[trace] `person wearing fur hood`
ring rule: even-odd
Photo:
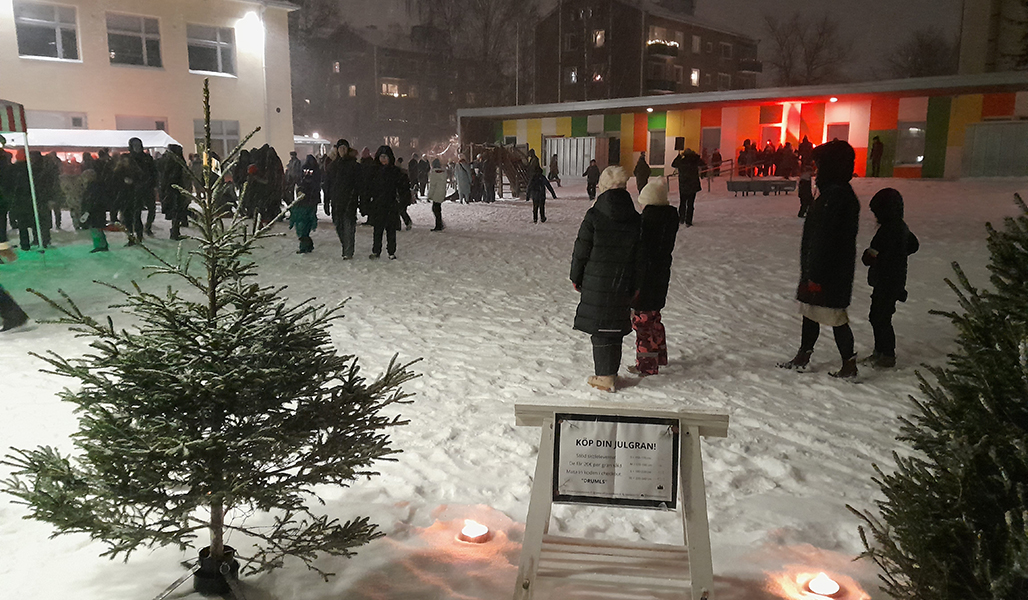
[[[396,166],[393,151],[388,145],[383,145],[376,151],[375,164],[368,181],[369,197],[369,221],[374,227],[372,254],[368,258],[377,259],[381,255],[383,232],[386,237],[386,249],[390,259],[396,259],[396,232],[400,226],[400,210],[410,202],[411,194],[410,182],[407,176]]]
[[[626,189],[629,175],[621,166],[610,166],[602,172],[598,185],[599,195],[595,203],[587,212],[580,227],[574,246],[570,275],[574,287],[581,295],[574,321],[574,329],[590,334],[592,343],[595,372],[587,381],[590,386],[614,393],[621,360],[622,338],[631,331],[631,303],[635,290],[635,272],[636,252],[639,244],[640,218],[630,194]]]
[[[628,370],[644,376],[657,374],[660,366],[667,365],[667,350],[665,329],[661,321],[661,309],[665,306],[671,273],[672,257],[679,225],[678,211],[669,204],[667,187],[662,177],[645,185],[637,202],[643,206],[640,227],[640,238],[636,264],[636,282],[637,292],[632,304],[632,326],[636,333],[636,364]]]

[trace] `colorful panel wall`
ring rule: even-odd
[[[945,176],[946,148],[952,99],[951,97],[933,97],[928,99],[926,118],[927,124],[925,140],[925,153],[922,168],[922,176],[930,178],[940,178]]]

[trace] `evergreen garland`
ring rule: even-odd
[[[876,479],[886,499],[877,503],[882,518],[848,507],[864,521],[871,535],[861,526],[864,554],[881,568],[882,589],[892,597],[907,600],[1023,600],[1028,597],[1028,208],[1018,195],[1014,197],[1022,215],[1006,219],[1003,232],[987,225],[992,291],[976,290],[956,263],[952,264],[960,286],[946,280],[958,297],[962,313],[932,311],[950,318],[958,329],[958,351],[950,356],[947,368],[927,368],[936,381],[934,385],[918,374],[923,399],[911,398],[918,410],[910,419],[903,418],[899,439],[909,443],[916,452],[910,457],[894,454],[897,470],[888,476],[875,465]]]
[[[83,532],[108,545],[102,556],[127,558],[137,547],[176,544],[185,550],[201,532],[209,529],[211,558],[223,559],[226,533],[241,534],[255,543],[250,554],[236,542],[238,558],[248,561],[247,573],[279,568],[287,555],[299,558],[325,578],[330,575],[312,564],[319,554],[351,557],[353,549],[382,535],[366,517],[342,523],[309,509],[318,485],[348,485],[357,478],[375,475],[371,467],[375,460],[394,460],[387,430],[407,422],[382,413],[409,397],[399,387],[415,375],[394,358],[382,376],[371,383],[362,378],[355,356],[336,354],[328,326],[341,316],[342,305],[329,309],[309,301],[288,307],[279,289],[258,284],[250,254],[256,243],[273,234],[240,216],[230,217],[219,201],[230,184],[216,174],[206,151],[202,196],[193,198],[201,210],[191,215],[197,247],[170,263],[151,253],[159,263],[150,275],[171,275],[187,285],[184,294],[169,286],[163,296],[145,292],[136,283],[122,292],[125,301],[117,306],[140,320],[134,331],[118,330],[110,318],[102,323],[83,313],[63,290],[59,302],[40,295],[80,337],[91,338],[91,354],[70,360],[51,352],[41,356],[53,373],[79,380],[80,388],[62,392],[61,398],[76,405],[79,419],[75,454],[66,457],[53,448],[15,449],[3,461],[15,471],[1,486],[30,508],[29,517],[54,524],[57,534]],[[274,523],[254,526],[226,517],[228,512],[271,512]],[[204,84],[206,147],[210,147],[208,86]],[[226,174],[251,133],[224,161]],[[193,259],[203,264],[202,275],[190,269]]]

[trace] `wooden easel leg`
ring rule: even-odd
[[[552,417],[545,420],[541,428],[541,436],[537,461],[519,566],[519,570],[513,600],[532,600],[535,588],[535,577],[537,572],[543,537],[547,531],[551,513],[553,464],[554,421]]]
[[[681,444],[682,448],[680,467],[681,496],[683,500],[683,523],[689,555],[692,592],[692,600],[714,600],[712,562],[701,453],[699,427],[690,425],[684,432]]]

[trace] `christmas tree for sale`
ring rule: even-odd
[[[945,313],[957,327],[959,350],[950,356],[947,367],[930,369],[936,384],[921,378],[922,398],[912,398],[918,409],[912,418],[903,420],[901,440],[910,443],[914,450],[911,456],[895,456],[896,472],[887,475],[875,467],[885,500],[877,502],[881,515],[855,511],[867,523],[870,535],[861,527],[866,556],[878,563],[884,591],[894,598],[917,600],[1023,600],[1028,598],[1028,209],[1018,195],[1019,217],[1006,219],[1003,232],[988,226],[992,291],[976,290],[956,264],[959,287],[947,281],[959,298],[962,313]]]
[[[414,376],[406,365],[391,364],[376,381],[364,380],[354,356],[336,354],[329,327],[342,313],[310,302],[288,305],[280,290],[258,283],[250,253],[269,233],[240,216],[230,217],[221,200],[230,184],[216,174],[208,157],[191,222],[196,231],[190,250],[171,263],[158,257],[152,275],[173,279],[164,294],[150,294],[134,283],[118,306],[139,322],[130,332],[82,313],[69,296],[49,303],[78,334],[91,339],[91,353],[71,360],[52,353],[41,356],[55,373],[80,382],[61,397],[76,406],[80,427],[74,435],[75,451],[68,457],[49,447],[13,451],[5,461],[15,472],[2,486],[30,509],[29,517],[54,524],[56,534],[83,532],[107,545],[104,556],[126,556],[141,546],[177,545],[184,549],[209,533],[209,546],[199,554],[217,570],[242,558],[250,574],[280,567],[286,557],[296,557],[326,578],[329,574],[313,565],[319,555],[352,556],[353,550],[382,534],[364,517],[342,522],[309,507],[320,502],[315,488],[326,485],[348,486],[358,478],[373,476],[373,463],[396,454],[387,433],[405,422],[394,412],[407,396],[399,387]],[[204,104],[209,148],[209,92],[204,84]],[[221,164],[228,173],[239,148]],[[224,545],[229,535],[236,549]]]

